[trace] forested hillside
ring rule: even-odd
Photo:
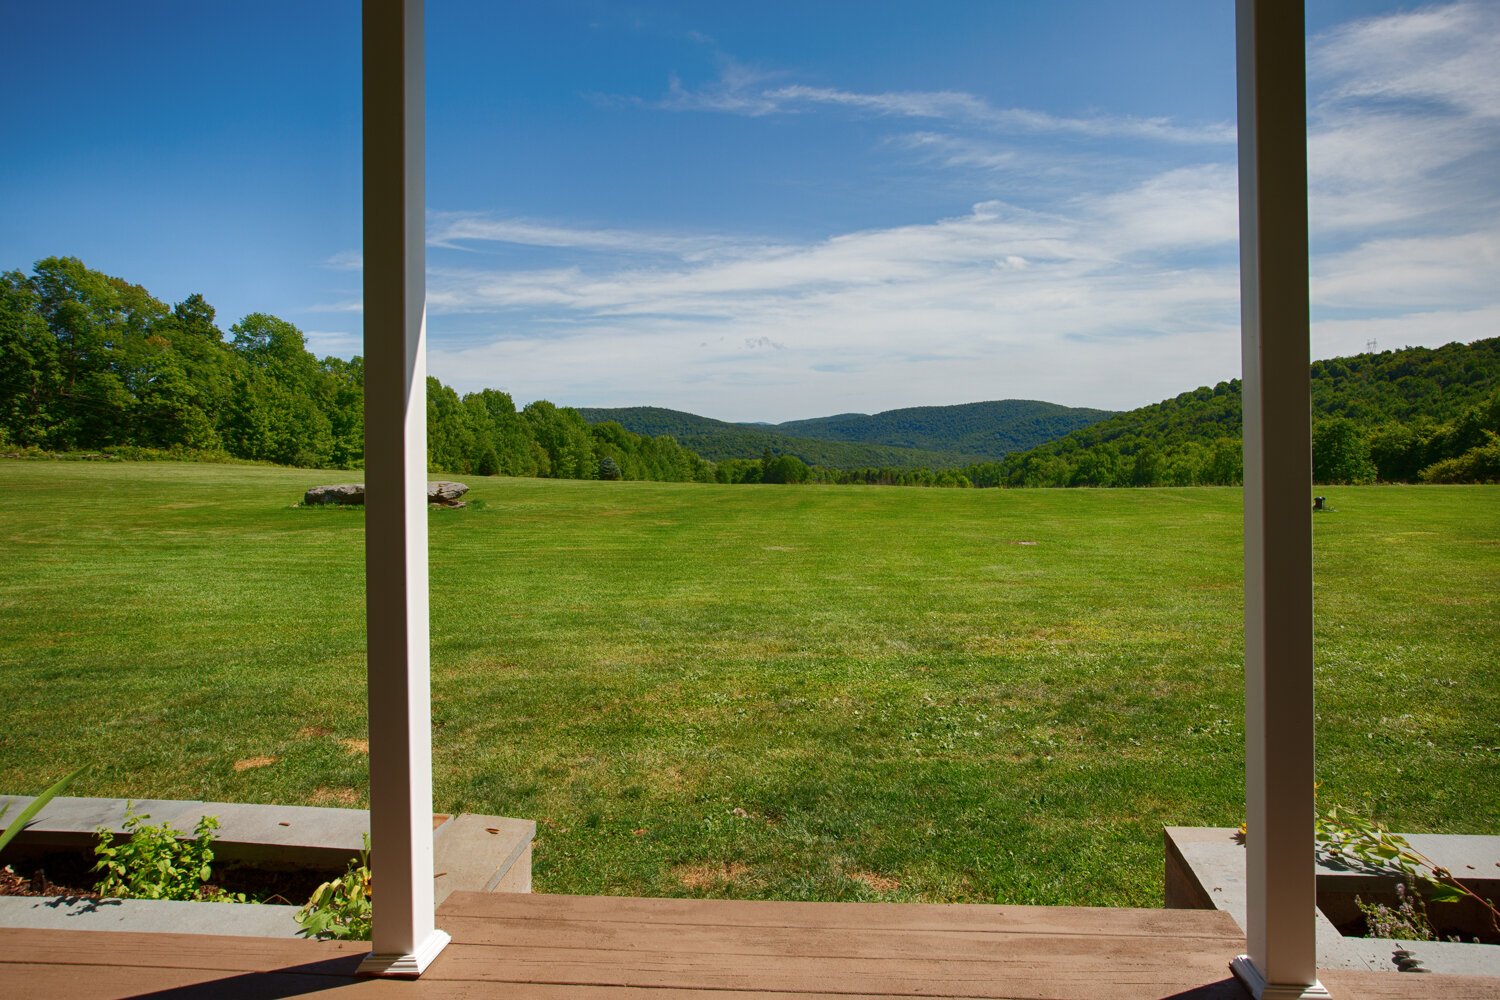
[[[1010,452],[1032,448],[1114,415],[1113,411],[1069,407],[1040,401],[1009,399],[956,405],[901,408],[870,415],[853,413],[821,418],[785,422],[766,428],[777,432],[827,440],[879,444],[964,454],[969,462],[996,461]]]
[[[308,467],[355,468],[363,461],[363,368],[361,359],[314,358],[296,326],[265,313],[250,313],[224,333],[216,325],[214,308],[196,294],[170,307],[139,286],[89,269],[75,258],[46,258],[28,276],[16,270],[0,275],[0,449],[105,450],[124,455],[249,460]],[[428,460],[433,470],[461,474],[750,483],[810,482],[942,486],[1094,486],[1236,484],[1241,480],[1240,383],[1224,382],[1090,424],[1048,443],[992,461],[964,463],[963,452],[921,450],[860,441],[823,441],[656,408],[579,411],[538,399],[518,411],[508,394],[491,389],[464,395],[428,379]],[[1311,368],[1314,478],[1319,482],[1500,482],[1500,337],[1435,349],[1415,348],[1316,362]],[[1005,434],[1050,433],[1057,421],[1089,419],[1095,414],[1021,400],[798,421],[790,426],[827,433],[1002,449]]]
[[[1464,344],[1452,343],[1436,349],[1419,347],[1315,362],[1311,367],[1315,481],[1320,483],[1500,481],[1500,337]],[[975,485],[1062,486],[1237,484],[1241,481],[1241,399],[1238,379],[1121,414],[1029,451],[1013,454],[997,465],[964,470]]]
[[[90,269],[73,257],[39,260],[30,278],[17,270],[0,274],[0,447],[111,451],[126,454],[254,460],[305,467],[356,468],[363,462],[363,368],[361,359],[314,358],[296,326],[267,314],[253,313],[231,327],[229,339],[215,324],[215,309],[196,294],[170,308],[141,287]],[[608,423],[590,428],[574,410],[535,400],[518,413],[509,395],[492,389],[463,396],[429,377],[427,398],[429,465],[441,472],[579,478],[712,480],[714,468],[667,437],[645,438]]]
[[[900,469],[953,468],[974,461],[974,456],[955,451],[927,450],[889,445],[823,440],[787,435],[767,426],[732,423],[660,407],[629,407],[625,408],[579,408],[579,412],[590,424],[613,421],[636,433],[647,435],[669,435],[710,461],[721,462],[733,459],[759,459],[768,452],[773,456],[792,455],[806,464],[832,470],[847,470],[877,467]]]

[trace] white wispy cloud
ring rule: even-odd
[[[1394,102],[1419,111],[1445,109],[1478,119],[1500,119],[1500,73],[1494,42],[1500,35],[1500,6],[1492,2],[1465,2],[1441,6],[1431,6],[1399,14],[1358,20],[1328,32],[1309,51],[1309,69],[1314,79],[1328,83],[1322,99],[1329,103],[1373,100]]]
[[[1238,237],[1238,180],[1235,166],[1223,164],[1209,164],[1170,170],[1149,178],[1133,188],[1101,196],[1082,199],[1089,215],[1099,219],[1103,230],[1120,240],[1122,254],[1155,249],[1182,251],[1234,243]]]
[[[306,330],[304,334],[309,352],[318,357],[337,356],[347,357],[352,354],[362,353],[363,347],[362,334],[346,331]]]
[[[1238,374],[1237,179],[1229,126],[1182,127],[1159,118],[1070,118],[997,107],[958,91],[864,93],[773,81],[732,66],[712,88],[692,92],[676,84],[662,106],[753,115],[834,111],[932,123],[925,131],[896,133],[889,142],[924,155],[925,168],[975,183],[971,209],[945,218],[799,241],[630,229],[453,213],[430,219],[430,242],[441,251],[500,243],[567,251],[564,267],[503,268],[435,261],[429,276],[429,306],[437,330],[450,323],[467,334],[433,339],[431,370],[463,390],[501,384],[519,396],[601,404],[661,403],[737,419],[776,419],[842,410],[1012,396],[1124,408]],[[1311,40],[1310,193],[1315,353],[1362,351],[1368,338],[1388,347],[1494,335],[1500,314],[1500,183],[1494,172],[1500,138],[1500,6],[1462,3],[1358,21]],[[1099,159],[1052,163],[1019,138],[1041,132],[1202,144],[1201,162],[1166,161],[1125,171]]]
[[[701,236],[655,233],[605,228],[585,228],[554,225],[521,219],[499,219],[481,213],[432,213],[428,220],[427,245],[448,248],[465,248],[477,243],[495,242],[529,246],[637,253],[657,253],[689,257],[706,254],[734,244],[732,239],[716,235]]]
[[[955,122],[999,132],[1028,134],[1061,133],[1100,137],[1130,137],[1178,143],[1233,143],[1236,132],[1234,123],[1222,122],[1192,126],[1179,124],[1166,117],[1145,118],[1103,115],[1079,117],[1060,116],[1032,109],[996,106],[981,96],[957,90],[865,92],[797,84],[770,87],[763,85],[767,77],[730,61],[715,81],[699,89],[686,88],[677,77],[670,78],[668,93],[654,106],[673,111],[710,111],[756,116],[804,113],[821,107],[843,109],[863,114]]]
[[[1237,131],[1232,123],[1215,123],[1199,126],[1181,126],[1164,117],[1146,118],[1115,116],[1064,117],[1026,108],[998,108],[980,96],[960,91],[910,91],[865,93],[800,85],[792,85],[762,92],[760,96],[776,110],[795,110],[800,106],[823,104],[844,107],[881,115],[957,121],[979,125],[1001,132],[1030,133],[1067,133],[1103,137],[1127,137],[1191,143],[1233,143]]]
[[[1462,3],[1355,21],[1310,41],[1309,70],[1313,97],[1309,125],[1310,200],[1315,235],[1365,231],[1385,227],[1455,225],[1454,213],[1472,220],[1500,208],[1500,188],[1493,166],[1500,149],[1500,60],[1494,56],[1500,43],[1500,4]]]
[[[932,159],[948,167],[977,168],[990,171],[1035,169],[1039,156],[1010,144],[1000,145],[989,139],[984,140],[938,132],[923,131],[893,136],[890,141],[907,149],[928,155]]]
[[[1076,378],[1042,359],[1085,349],[1094,357],[1153,358],[1157,373],[1174,387],[1211,369],[1205,358],[1233,341],[1237,279],[1232,264],[1190,272],[1142,265],[1164,240],[1161,231],[1130,212],[1091,205],[1074,215],[1035,212],[986,201],[967,214],[926,224],[848,233],[811,244],[742,245],[712,258],[649,263],[631,258],[600,274],[564,269],[494,272],[435,269],[430,276],[429,307],[434,315],[490,313],[504,326],[522,312],[530,332],[487,343],[433,349],[431,368],[471,389],[500,373],[518,394],[560,395],[545,385],[559,370],[587,368],[615,391],[632,384],[640,402],[652,384],[671,381],[678,395],[699,381],[721,386],[709,394],[712,413],[776,390],[831,401],[842,391],[832,384],[856,360],[860,387],[838,404],[853,407],[864,392],[911,403],[913,364],[951,393],[975,399],[1011,395],[1123,404],[1140,391],[1113,378]],[[585,380],[569,389],[597,399],[604,389]],[[1164,339],[1177,345],[1168,353],[1155,346]],[[1192,190],[1204,181],[1193,177],[1180,186]],[[538,317],[546,317],[545,335],[536,334]]]
[[[1310,282],[1315,304],[1337,308],[1376,309],[1426,308],[1438,303],[1465,308],[1480,308],[1497,300],[1497,278],[1500,274],[1500,220],[1490,219],[1487,228],[1468,232],[1368,240],[1345,252],[1317,259]]]
[[[311,312],[324,313],[363,313],[363,299],[348,299],[337,302],[315,304],[306,308]]]
[[[363,256],[361,251],[355,250],[344,250],[331,255],[322,262],[322,266],[331,270],[346,271],[363,271]]]

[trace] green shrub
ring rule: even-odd
[[[211,875],[212,850],[210,846],[218,826],[217,816],[202,816],[198,822],[191,838],[181,838],[168,822],[158,826],[148,825],[149,814],[135,814],[133,802],[128,805],[124,826],[129,839],[119,839],[106,827],[98,828],[94,870],[104,873],[97,890],[106,897],[189,901],[194,900],[245,901],[243,896],[226,894],[206,884]]]
[[[1419,477],[1425,482],[1434,483],[1483,483],[1500,482],[1500,436],[1485,429],[1486,440],[1458,457],[1441,460],[1423,469]]]
[[[320,885],[294,919],[303,927],[302,934],[319,939],[343,939],[366,940],[371,937],[372,897],[372,876],[369,866],[369,837],[366,833],[358,865],[352,861],[343,876]]]

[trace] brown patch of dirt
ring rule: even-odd
[[[304,726],[295,733],[295,738],[300,739],[314,739],[323,737],[331,734],[332,730],[326,727],[319,725],[313,725],[311,726]]]
[[[683,780],[680,770],[674,766],[669,766],[663,769],[653,772],[651,776],[654,784],[658,787],[676,788],[682,785]]]
[[[361,739],[347,738],[339,740],[341,744],[352,753],[363,754],[368,754],[369,750],[369,744],[367,739]]]
[[[851,871],[844,873],[849,879],[860,882],[872,889],[879,892],[888,892],[900,888],[900,883],[898,879],[867,872],[855,872]]]
[[[341,788],[331,789],[320,785],[315,790],[310,798],[311,804],[319,806],[331,805],[342,806],[355,806],[359,800],[359,793],[354,788]]]
[[[278,757],[261,755],[247,758],[237,761],[233,764],[233,769],[238,772],[269,766],[277,762]]]
[[[707,888],[716,884],[736,881],[750,871],[749,866],[739,861],[731,864],[703,863],[675,866],[672,870],[673,875],[685,886],[696,889]]]

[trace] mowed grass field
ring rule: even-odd
[[[472,478],[471,508],[431,512],[433,727],[436,808],[538,819],[535,884],[540,892],[1157,906],[1161,902],[1162,825],[1236,825],[1242,817],[1241,501],[1235,489],[1017,491],[570,482]],[[74,763],[93,762],[75,794],[363,806],[366,799],[361,510],[294,508],[304,488],[359,475],[250,467],[0,461],[0,791],[34,793]],[[1320,797],[1365,809],[1399,829],[1500,834],[1500,487],[1326,488],[1333,512],[1315,519]]]

